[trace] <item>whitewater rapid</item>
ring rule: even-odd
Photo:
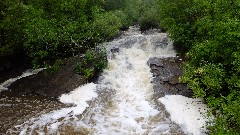
[[[91,83],[78,87],[68,94],[64,94],[58,98],[63,103],[72,105],[71,106],[48,112],[36,117],[31,118],[20,124],[8,130],[9,134],[79,134],[130,135],[135,135],[184,134],[202,135],[206,132],[204,125],[207,120],[202,114],[206,113],[207,109],[204,104],[196,104],[187,106],[187,103],[201,103],[200,99],[194,99],[188,98],[178,95],[166,96],[156,100],[153,98],[154,92],[152,83],[153,78],[147,61],[153,57],[175,57],[176,53],[173,49],[172,43],[168,38],[166,33],[153,32],[150,34],[142,34],[136,27],[132,27],[118,38],[111,42],[103,44],[107,49],[108,53],[108,67],[104,70],[96,84]]]

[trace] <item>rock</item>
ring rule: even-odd
[[[152,82],[154,85],[155,97],[162,97],[166,95],[181,95],[189,97],[191,97],[193,96],[193,92],[187,88],[187,85],[182,83],[179,83],[179,78],[182,74],[180,67],[182,64],[182,60],[180,60],[180,58],[173,57],[171,58],[162,58],[152,57],[154,58],[150,58],[147,63],[150,66],[151,70],[151,71],[154,77]]]
[[[157,84],[159,85],[154,85],[153,87],[156,93],[157,92],[165,92],[169,90],[169,89],[170,88],[165,85],[160,84],[162,85]]]
[[[147,62],[147,63],[150,67],[151,68],[155,68],[153,66],[159,67],[163,67],[163,65],[162,61],[158,58],[156,57],[152,57],[154,58],[150,58]]]
[[[17,95],[36,94],[49,97],[59,97],[61,94],[66,93],[87,82],[87,81],[84,77],[84,76],[76,74],[73,68],[75,63],[80,60],[79,59],[78,57],[73,57],[65,60],[63,65],[59,71],[55,74],[47,73],[46,71],[42,71],[35,75],[29,76],[16,81],[9,88],[11,91]],[[3,91],[5,95],[9,91]]]
[[[159,76],[159,70],[157,69],[151,69],[151,71],[154,77]]]
[[[168,44],[168,40],[169,39],[165,38],[162,40],[158,40],[151,43],[153,44],[157,47],[164,48],[166,48]]]
[[[117,53],[119,53],[120,49],[117,47],[112,47],[114,48],[110,49],[111,54],[110,57],[112,59],[114,59],[115,58]]]
[[[135,44],[137,43],[138,39],[136,37],[132,38],[134,37],[129,37],[125,39],[125,41],[121,44],[121,48],[130,48]]]
[[[150,29],[142,32],[145,33],[143,34],[150,35],[156,33],[160,33],[162,31],[159,29]]]
[[[151,43],[155,46],[155,50],[157,48],[166,48],[169,43],[169,40],[166,34],[164,35],[166,36],[162,36],[162,38],[160,41],[159,37],[156,36],[156,37],[153,36],[151,40]]]
[[[170,80],[169,78],[169,83],[174,85],[179,83],[179,76],[177,75],[173,76],[171,76]]]
[[[119,52],[119,48],[117,48],[113,47],[111,50],[112,53],[118,53]]]
[[[167,78],[162,78],[162,81],[165,82],[169,82],[169,79]]]

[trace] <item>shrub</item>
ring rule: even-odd
[[[123,12],[121,11],[115,10],[117,11],[112,11],[106,12],[96,11],[94,18],[94,20],[90,26],[89,29],[90,27],[89,33],[89,37],[92,38],[93,41],[97,43],[110,40],[118,34],[120,29],[126,22],[124,22],[125,18],[125,16]]]
[[[48,65],[45,65],[45,66],[47,70],[45,70],[49,73],[54,74],[58,72],[64,63],[63,64],[63,60],[59,59],[57,59],[52,66]]]
[[[94,48],[96,49],[88,50],[87,49],[86,53],[82,59],[81,62],[77,63],[74,68],[76,72],[76,73],[84,75],[86,78],[90,80],[92,78],[99,72],[101,72],[105,67],[106,69],[107,64],[106,53],[105,49],[100,49]]]
[[[145,31],[151,28],[159,28],[160,17],[159,16],[159,9],[160,9],[159,5],[158,5],[156,0],[147,0],[149,1],[144,1],[143,4],[141,11],[141,15],[138,21],[139,25],[140,25],[140,29],[141,31]]]
[[[143,6],[143,4],[142,0],[126,0],[125,3],[125,8],[123,10],[127,17],[128,18],[126,18],[130,25],[133,25],[138,23],[139,21],[139,19],[144,11],[142,10]]]
[[[62,1],[58,1],[56,4],[54,1],[48,2],[50,1],[29,1],[29,5],[24,6],[24,10],[25,14],[24,19],[26,22],[24,29],[27,38],[24,44],[25,49],[28,55],[32,60],[33,65],[42,65],[46,62],[50,60],[50,61],[54,61],[57,59],[70,56],[78,52],[80,42],[79,41],[83,39],[82,35],[80,33],[82,29],[81,27],[85,25],[87,21],[84,15],[84,10],[78,7],[85,7],[81,4],[81,0],[77,3],[73,1],[67,1],[69,2]]]
[[[195,22],[196,24],[197,20],[205,15],[205,10],[201,10],[205,7],[201,3],[201,1],[195,0],[197,1],[189,0],[159,0],[160,12],[159,10],[160,20],[160,25],[168,31],[170,36],[174,41],[174,45],[179,54],[183,54],[183,55],[189,51],[193,45],[197,36],[197,29],[195,26]]]

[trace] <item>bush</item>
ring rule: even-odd
[[[165,28],[169,33],[170,37],[174,40],[174,44],[175,48],[178,52],[179,53],[183,55],[189,51],[193,45],[195,41],[195,38],[198,37],[197,30],[195,26],[195,24],[199,18],[203,17],[206,14],[204,9],[204,5],[201,4],[201,1],[183,0],[159,0],[160,12],[159,10],[160,16],[160,23],[161,27]]]
[[[23,43],[24,37],[22,26],[24,25],[24,23],[22,19],[23,15],[23,7],[22,3],[18,0],[4,0],[0,2],[0,6],[1,10],[0,15],[0,31],[1,35],[0,46],[0,56],[9,56],[19,52],[23,50],[21,44]]]
[[[77,53],[81,46],[79,41],[83,40],[84,38],[81,32],[83,26],[87,25],[87,21],[85,15],[84,10],[78,7],[84,7],[80,0],[77,4],[77,2],[71,1],[66,2],[64,1],[58,1],[57,3],[53,1],[49,2],[50,1],[29,1],[29,5],[24,6],[24,10],[25,14],[24,19],[26,22],[24,29],[25,35],[26,33],[27,38],[24,44],[25,49],[27,52],[28,56],[32,59],[33,65],[42,65],[48,61],[54,61],[59,58],[71,56]]]
[[[76,72],[76,73],[84,75],[87,79],[91,80],[97,73],[102,71],[103,69],[107,67],[107,64],[106,53],[105,49],[96,49],[98,48],[91,50],[87,50],[86,53],[80,63],[77,63],[74,68]]]
[[[159,6],[154,2],[156,1],[151,1],[153,2],[148,2],[144,4],[143,9],[144,13],[143,11],[142,14],[139,20],[140,29],[141,31],[145,31],[151,28],[159,28],[159,12],[158,14],[159,10]]]
[[[125,8],[123,10],[127,17],[127,19],[126,17],[127,21],[129,24],[130,25],[138,24],[139,20],[139,19],[141,16],[142,12],[145,12],[141,9],[143,8],[143,4],[142,0],[126,0],[125,3]]]
[[[209,106],[215,109],[213,111],[216,117],[217,118],[213,121],[214,125],[209,126],[210,134],[215,134],[220,135],[218,134],[226,135],[224,134],[231,135],[238,135],[240,132],[240,119],[239,115],[240,109],[240,102],[239,104],[240,97],[240,93],[236,91],[232,91],[228,96],[222,96],[218,98],[210,97],[208,98]]]
[[[88,37],[92,39],[94,41],[92,42],[98,43],[102,42],[107,41],[114,38],[119,32],[120,28],[127,22],[123,21],[127,18],[126,17],[122,11],[121,11],[115,10],[117,11],[102,12],[104,11],[95,11],[94,20],[91,24],[89,28],[89,33]]]
[[[12,56],[16,58],[15,54],[21,53],[28,56],[32,62],[32,65],[36,68],[40,66],[47,65],[57,60],[62,58],[76,55],[79,53],[84,53],[88,48],[95,47],[96,43],[104,41],[96,39],[110,39],[117,32],[116,28],[119,28],[119,22],[116,23],[112,20],[116,19],[112,12],[106,13],[103,17],[109,17],[110,22],[103,22],[103,18],[99,16],[95,18],[95,10],[101,10],[101,1],[91,0],[70,0],[66,1],[62,0],[36,0],[22,1],[16,0],[12,1],[8,0],[3,0],[0,4],[2,9],[0,14],[1,18],[0,29],[1,35],[0,60],[5,59]],[[106,27],[98,29],[98,26],[102,26],[106,23]],[[92,32],[99,34],[96,38],[94,34],[91,35]],[[93,25],[95,29],[91,30]]]
[[[48,73],[55,74],[60,70],[64,63],[63,64],[63,60],[59,59],[57,59],[54,63],[54,64],[50,66],[51,65],[45,65],[46,67],[46,72]]]
[[[102,4],[103,9],[105,9],[107,11],[111,11],[120,10],[124,8],[125,6],[125,1],[127,0],[104,0],[104,2]]]

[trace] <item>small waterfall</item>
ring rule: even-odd
[[[71,104],[70,107],[66,107],[43,114],[37,117],[31,118],[13,128],[8,130],[8,134],[98,134],[111,135],[115,134],[122,135],[142,135],[177,134],[186,134],[188,130],[182,132],[182,128],[171,120],[169,114],[160,102],[165,100],[160,98],[158,103],[153,98],[154,93],[152,81],[152,76],[149,65],[147,65],[147,61],[152,57],[175,57],[176,53],[174,52],[172,44],[170,40],[168,40],[166,33],[161,33],[153,32],[150,34],[143,34],[135,27],[129,27],[131,28],[120,37],[111,42],[105,43],[108,51],[108,67],[103,72],[99,79],[97,84],[90,83],[80,87],[67,94],[64,94],[58,99],[65,104]]]
[[[149,35],[144,35],[138,32],[134,29],[130,30],[130,34],[132,30],[135,32],[109,43],[108,46],[109,53],[108,64],[108,68],[105,70],[100,78],[98,86],[98,93],[99,97],[96,104],[94,106],[85,116],[83,124],[87,129],[92,129],[94,134],[160,134],[170,133],[171,122],[166,118],[164,110],[159,110],[152,98],[154,93],[152,81],[152,75],[149,67],[147,64],[148,59],[155,56],[162,57],[166,57],[175,56],[175,54],[170,43],[161,44],[167,37],[167,35],[163,33],[156,33]]]

